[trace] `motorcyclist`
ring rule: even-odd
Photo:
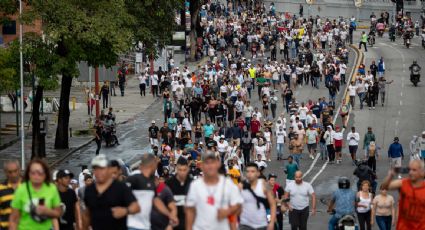
[[[372,187],[372,192],[374,195],[376,190],[377,184],[376,179],[376,175],[370,167],[368,166],[367,161],[359,161],[361,162],[357,162],[357,167],[354,172],[353,174],[358,177],[357,187],[357,191],[360,191],[360,187],[361,183],[365,180],[369,181]]]
[[[403,35],[404,43],[405,46],[407,41],[407,40],[412,38],[413,36],[412,37],[413,33],[413,29],[410,27],[409,26]]]
[[[104,138],[108,145],[108,140],[114,140],[117,145],[120,145],[117,137],[116,134],[115,130],[116,124],[115,124],[113,116],[110,115],[106,116],[106,120],[104,124]]]
[[[345,177],[341,177],[338,181],[338,189],[333,193],[332,198],[328,207],[328,213],[332,213],[334,209],[334,213],[328,223],[328,230],[334,230],[337,225],[339,220],[343,217],[347,215],[355,216],[355,207],[356,193],[350,189],[350,183],[349,179]]]
[[[369,33],[368,36],[368,42],[371,38],[372,40],[372,44],[375,44],[375,38],[376,30],[375,28],[371,28]]]
[[[421,68],[417,63],[417,61],[413,61],[413,63],[409,68],[410,72],[411,70],[411,75],[419,75],[421,70]]]

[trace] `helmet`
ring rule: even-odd
[[[341,177],[340,179],[339,177],[338,184],[338,188],[341,189],[349,189],[350,187],[350,180],[346,177]]]

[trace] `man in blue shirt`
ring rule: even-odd
[[[204,132],[205,141],[207,144],[210,138],[210,135],[213,134],[214,130],[214,126],[208,118],[207,121],[205,125],[203,126]]]
[[[395,136],[394,141],[389,147],[388,152],[388,158],[392,159],[391,160],[391,165],[394,167],[401,167],[401,162],[404,157],[403,149],[401,144],[399,142],[399,138]]]
[[[339,189],[334,192],[332,196],[332,199],[330,203],[328,208],[328,212],[333,212],[333,210],[336,210],[329,221],[328,226],[328,230],[334,230],[340,218],[346,215],[355,215],[355,203],[356,195],[354,191],[350,189],[350,183],[349,178],[343,177],[338,180],[338,187]]]

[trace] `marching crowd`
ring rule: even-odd
[[[260,0],[234,6],[230,0],[228,6],[211,2],[203,5],[200,12],[203,39],[198,40],[196,57],[207,57],[209,61],[192,72],[186,66],[180,69],[171,60],[168,71],[160,70],[151,75],[146,71],[139,74],[141,96],[145,96],[148,83],[153,97],[162,97],[163,123],[158,125],[154,119],[148,129],[151,152],[142,155],[138,165],[132,169],[121,160],[112,160],[99,152],[103,140],[119,144],[114,132],[115,118],[112,109],[96,121],[96,141],[98,148],[91,162],[91,171],[85,166],[75,180],[72,172],[63,169],[52,172],[43,160],[34,159],[28,164],[22,178],[19,172],[19,163],[14,161],[5,163],[6,183],[0,185],[0,229],[91,229],[95,230],[122,229],[136,230],[153,229],[217,229],[270,230],[283,228],[283,219],[287,214],[292,230],[307,230],[308,216],[316,214],[316,195],[311,184],[303,180],[301,169],[303,158],[316,158],[338,164],[343,160],[342,147],[348,145],[358,179],[358,193],[353,192],[346,183],[334,194],[331,203],[336,212],[329,222],[329,230],[333,230],[342,216],[357,212],[360,229],[370,229],[376,215],[376,222],[381,230],[389,230],[394,219],[394,198],[385,192],[389,189],[399,189],[407,194],[400,207],[413,212],[414,222],[408,214],[399,216],[400,230],[424,225],[424,218],[417,215],[417,210],[424,208],[424,164],[418,158],[425,158],[425,132],[412,140],[410,147],[412,158],[408,179],[392,180],[397,172],[391,171],[380,188],[380,194],[375,197],[376,185],[376,160],[382,155],[371,126],[364,135],[361,156],[357,156],[360,135],[354,126],[345,136],[343,132],[347,125],[348,116],[356,107],[356,95],[361,110],[365,101],[370,109],[375,109],[380,95],[382,107],[385,102],[385,87],[393,81],[385,81],[385,64],[383,58],[371,64],[369,70],[362,64],[354,81],[350,81],[347,44],[351,43],[356,24],[342,18],[331,20],[317,16],[306,18],[277,13],[273,3],[268,10]],[[296,100],[296,91],[303,87],[311,87],[311,91],[327,88],[327,95],[305,101]],[[387,152],[393,166],[400,167],[404,152],[396,137]],[[265,172],[271,161],[279,161],[284,166],[285,186],[276,183],[278,174]],[[350,101],[343,100],[338,110],[336,106],[336,96],[343,93],[345,84]],[[335,125],[337,116],[341,118],[341,126]],[[414,188],[420,188],[416,199]],[[109,127],[110,132],[105,132],[105,127]],[[124,96],[124,85],[121,90]]]

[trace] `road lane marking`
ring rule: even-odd
[[[316,163],[318,159],[321,154],[317,153],[316,152],[316,156],[314,160],[307,171],[304,173],[303,178],[305,178],[311,171]]]
[[[403,91],[401,91],[400,94],[401,97],[403,97]]]
[[[400,100],[400,106],[404,105],[403,104],[402,100]]]
[[[401,111],[399,109],[398,114],[399,117],[401,115]]]
[[[313,184],[313,183],[316,179],[325,169],[328,163],[328,162],[327,160],[320,170],[312,179],[309,183],[312,184]]]

